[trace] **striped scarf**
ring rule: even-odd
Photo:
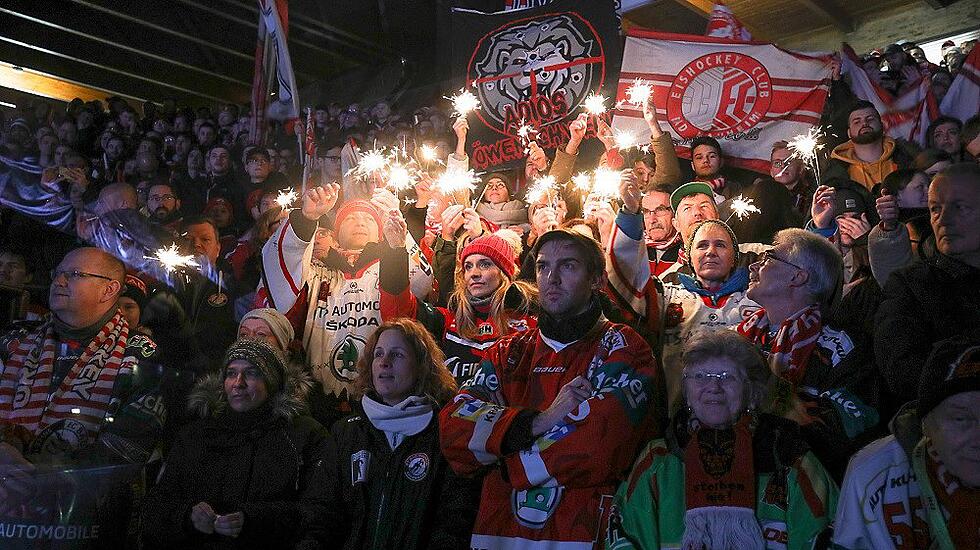
[[[769,347],[769,364],[773,373],[796,386],[802,381],[811,353],[815,348],[822,329],[820,306],[811,305],[802,309],[782,322],[774,337],[769,337],[769,324],[765,309],[760,309],[738,325],[737,331],[756,344],[764,348]]]
[[[79,422],[86,428],[88,439],[85,443],[91,443],[98,434],[111,400],[116,377],[131,372],[132,366],[123,364],[129,331],[128,323],[118,310],[88,345],[55,391],[50,391],[55,356],[58,342],[51,318],[24,339],[16,343],[9,359],[2,367],[0,378],[0,423],[17,424],[36,435],[49,426],[63,419],[70,418]]]

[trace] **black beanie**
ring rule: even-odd
[[[980,391],[980,341],[961,338],[953,338],[936,344],[926,363],[920,376],[917,409],[917,413],[920,419],[926,416],[948,397],[965,392]]]

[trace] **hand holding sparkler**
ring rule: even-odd
[[[453,124],[453,130],[457,138],[457,143],[455,151],[455,154],[458,159],[462,159],[466,158],[466,140],[468,129],[468,123],[465,117],[459,117]]]
[[[640,213],[641,208],[642,194],[639,187],[637,178],[633,170],[627,169],[622,172],[619,187],[619,196],[623,203],[623,206],[626,211],[635,214]]]
[[[831,226],[835,216],[835,190],[832,186],[820,185],[815,191],[811,207],[811,217],[815,226],[821,229],[826,229]]]
[[[543,206],[538,208],[534,209],[531,219],[532,231],[539,236],[547,232],[559,228],[558,216],[556,210],[549,206]]]
[[[449,205],[441,212],[441,228],[442,236],[445,241],[454,241],[457,231],[462,227],[465,222],[463,212],[466,206],[460,205]]]
[[[576,154],[578,147],[583,140],[587,130],[588,114],[582,113],[575,118],[569,125],[570,137],[569,141],[565,149],[566,153],[573,155]]]
[[[483,234],[484,230],[480,215],[472,208],[466,208],[462,211],[463,223],[463,227],[471,239],[477,238]]]
[[[301,211],[304,217],[311,221],[315,221],[333,209],[337,202],[340,190],[340,186],[336,183],[332,183],[324,187],[317,186],[309,189],[303,197],[303,201]]]
[[[464,87],[460,89],[459,93],[447,98],[452,102],[454,110],[454,115],[460,118],[465,118],[469,112],[480,108],[480,103],[477,97],[469,90]]]
[[[596,131],[596,136],[603,144],[606,151],[608,151],[616,149],[616,142],[612,130],[608,124],[601,119],[598,119],[596,123],[597,133]]]
[[[393,211],[388,213],[383,226],[383,233],[385,240],[390,248],[403,248],[406,246],[407,224],[403,216],[397,211]]]

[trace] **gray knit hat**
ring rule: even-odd
[[[239,329],[246,319],[258,319],[266,322],[269,326],[273,334],[279,342],[280,348],[287,349],[294,338],[294,328],[286,316],[273,308],[258,308],[250,311],[245,314],[240,322]]]
[[[236,360],[243,360],[258,368],[268,386],[269,394],[274,396],[285,384],[286,358],[281,353],[266,342],[252,339],[240,339],[232,344],[227,351],[224,362],[225,366]]]

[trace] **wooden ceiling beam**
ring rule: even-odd
[[[855,28],[853,19],[845,12],[845,10],[834,4],[833,0],[801,0],[799,2],[812,12],[831,22],[841,31],[847,33],[852,32]]]

